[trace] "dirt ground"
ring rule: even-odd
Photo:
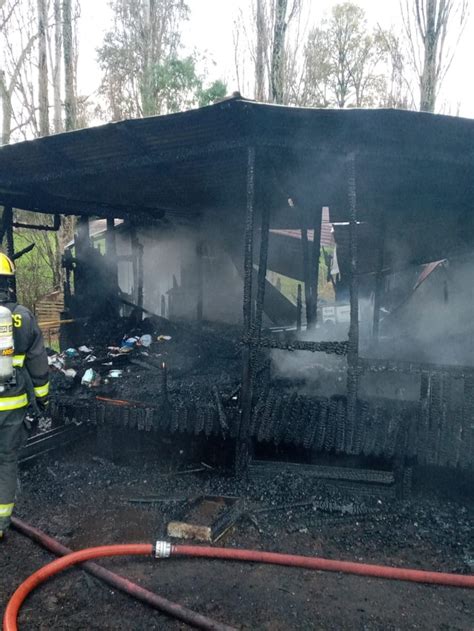
[[[176,467],[182,471],[192,465],[166,462],[147,455],[126,466],[115,465],[95,455],[94,440],[41,460],[21,471],[22,489],[17,515],[75,549],[101,544],[154,541],[166,537],[166,523],[179,513],[180,501],[133,504],[126,500],[154,496],[176,500],[204,494],[234,494],[246,498],[246,506],[253,517],[245,517],[218,543],[227,547],[244,547],[382,564],[465,573],[474,572],[473,504],[466,499],[457,501],[425,496],[406,501],[365,502],[343,513],[306,507],[258,513],[259,509],[279,506],[284,498],[291,503],[329,491],[314,489],[314,481],[295,475],[242,483],[211,471],[176,475]],[[474,592],[465,589],[438,587],[289,568],[214,561],[175,559],[160,561],[122,558],[104,561],[104,565],[167,598],[240,629],[321,629],[325,630],[474,629]],[[37,630],[93,629],[128,630],[177,629],[186,627],[73,569],[42,586],[29,598],[20,615],[20,629]],[[7,542],[0,547],[0,610],[4,610],[8,598],[21,581],[53,557],[17,532],[12,532]]]

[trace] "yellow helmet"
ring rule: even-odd
[[[15,267],[13,263],[10,258],[6,255],[0,252],[0,276],[15,276]]]

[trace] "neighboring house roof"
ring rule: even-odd
[[[412,288],[398,304],[389,311],[391,312],[384,317],[388,318],[398,314],[399,310],[403,308],[411,299],[419,287],[438,269],[445,266],[447,262],[446,258],[423,265],[420,273]]]
[[[446,263],[446,259],[440,259],[442,260],[432,262],[424,265],[422,270],[413,288],[414,292],[438,267]]]
[[[104,235],[107,229],[107,223],[106,219],[96,219],[89,222],[89,233],[90,237],[94,240],[99,238]],[[123,219],[115,219],[115,227],[121,226],[123,223]],[[64,246],[66,249],[70,248],[74,246],[74,240],[72,240]]]
[[[321,229],[321,245],[324,247],[333,247],[335,244],[332,225],[329,220],[329,211],[328,207],[323,207]],[[273,234],[289,237],[295,239],[302,239],[301,230],[293,229],[274,229],[270,231]],[[308,239],[311,243],[314,239],[314,230],[311,229],[307,231]]]

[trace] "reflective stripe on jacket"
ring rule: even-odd
[[[0,411],[8,411],[17,409],[28,406],[28,398],[26,393],[14,396],[0,396]]]
[[[27,379],[23,371],[27,371],[32,383],[35,396],[40,399],[47,396],[49,392],[49,369],[47,353],[44,346],[43,337],[34,316],[26,307],[11,302],[4,305],[12,312],[14,347],[13,365],[16,370],[16,384],[12,384],[4,393],[0,394],[0,412],[18,409],[28,405],[27,389]]]

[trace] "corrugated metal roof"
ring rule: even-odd
[[[247,146],[256,146],[256,204],[269,203],[274,210],[272,229],[298,230],[304,225],[311,227],[311,209],[329,205],[332,223],[348,220],[347,155],[356,152],[358,216],[365,228],[360,251],[361,269],[373,270],[381,220],[386,224],[388,266],[400,253],[394,251],[403,244],[405,258],[426,261],[445,258],[453,248],[470,247],[474,244],[474,120],[395,110],[320,110],[266,105],[235,98],[201,109],[173,115],[126,121],[67,133],[0,148],[0,202],[27,209],[78,214],[151,217],[192,218],[206,210],[240,227],[245,210]],[[336,241],[341,244],[339,255],[344,258],[345,228],[335,228]],[[287,197],[295,198],[299,211],[288,207]]]

